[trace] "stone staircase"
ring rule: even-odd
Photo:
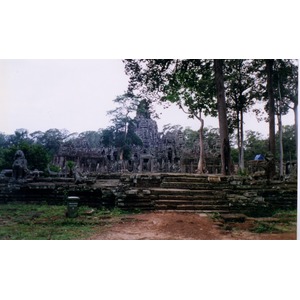
[[[169,177],[165,177],[162,182],[160,188],[154,188],[150,190],[153,195],[157,195],[157,199],[155,202],[155,210],[195,211],[208,212],[228,212],[228,202],[226,199],[226,195],[223,191],[212,186],[213,184],[208,181],[208,176],[183,176],[185,177],[177,176],[178,177],[171,176]]]
[[[120,201],[119,200],[118,206],[124,208],[134,208],[144,210],[173,211],[188,212],[203,212],[207,213],[214,212],[225,213],[229,212],[228,201],[226,198],[226,193],[222,190],[228,182],[219,177],[214,177],[189,175],[165,175],[161,180],[159,186],[147,186],[147,187],[140,185],[138,187],[132,188],[126,191],[126,197]],[[216,178],[218,181],[218,185],[213,182],[209,182],[209,178]]]

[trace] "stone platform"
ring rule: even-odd
[[[73,178],[41,178],[35,181],[13,182],[0,183],[0,203],[6,203],[15,201],[29,203],[65,204],[67,196],[80,196],[80,205],[86,205],[98,207],[117,207],[128,210],[145,210],[201,212],[209,213],[214,212],[229,214],[234,213],[255,213],[262,214],[266,211],[277,209],[288,209],[297,207],[297,182],[291,182],[275,181],[271,182],[250,180],[244,177],[232,176],[187,174],[179,173],[127,173],[123,174],[98,175],[88,183],[80,184],[75,184]]]

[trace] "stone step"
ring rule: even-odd
[[[209,189],[211,190],[200,189],[196,189],[190,190],[192,189],[176,188],[151,188],[149,189],[152,195],[182,195],[186,196],[201,195],[212,195],[222,197],[224,194],[222,190],[215,190]]]
[[[182,199],[178,200],[179,199],[164,199],[162,200],[160,199],[155,201],[156,204],[167,204],[165,205],[172,204],[180,204],[199,205],[228,205],[228,201],[226,200],[186,200]]]
[[[163,178],[163,181],[166,182],[204,182],[202,183],[208,182],[226,183],[228,182],[228,178],[226,176],[218,175],[198,175],[194,174],[193,176],[192,174],[188,176],[167,176]]]
[[[185,176],[187,177],[165,177],[163,180],[163,182],[200,182],[207,183],[208,181],[208,180],[207,176],[203,177],[196,177],[194,176],[190,177]]]
[[[175,193],[171,193],[167,194],[162,194],[158,195],[158,199],[161,200],[166,200],[171,199],[175,200],[194,201],[200,200],[205,201],[205,200],[210,201],[212,201],[222,199],[222,195],[207,195],[199,193],[200,194],[189,195],[185,195],[181,194],[179,195]],[[222,201],[226,201],[225,199]]]
[[[224,188],[224,184],[215,184],[207,182],[208,183],[194,182],[164,182],[160,184],[162,188],[168,188],[187,189],[208,190],[210,189],[214,190],[216,189],[221,190]]]
[[[226,209],[224,210],[207,210],[187,209],[156,209],[157,212],[172,212],[189,213],[199,213],[210,214],[218,212],[219,213],[225,214],[230,213],[230,211]]]
[[[229,210],[228,205],[201,205],[179,204],[178,205],[174,204],[155,204],[155,209],[161,209],[159,210],[167,209],[171,209],[188,210],[207,211],[212,211]]]

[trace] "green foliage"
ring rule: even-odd
[[[211,214],[210,215],[211,219],[215,221],[219,221],[221,218],[221,216],[219,212],[215,212]]]
[[[102,132],[100,131],[86,131],[81,133],[80,133],[76,139],[80,140],[84,140],[90,148],[98,148],[101,143],[102,136]]]
[[[1,157],[0,162],[0,169],[8,169],[12,168],[12,165],[14,161],[14,156],[17,150],[21,150],[23,151],[28,164],[28,169],[32,170],[36,169],[44,171],[50,161],[50,157],[49,154],[43,146],[36,144],[32,144],[23,141],[16,145],[11,146],[7,149],[3,149],[0,152]]]
[[[192,149],[197,141],[198,144],[199,138],[199,133],[197,131],[193,130],[190,128],[185,128],[185,130],[183,132],[185,140],[185,145],[188,149]]]
[[[102,129],[101,135],[102,133],[101,139],[102,143],[104,146],[105,147],[109,147],[114,145],[114,136],[115,128],[112,126],[107,128],[103,130]]]
[[[50,129],[44,133],[40,131],[35,132],[31,134],[32,138],[34,138],[36,142],[37,143],[42,145],[48,150],[51,155],[52,156],[57,153],[64,140],[69,136],[69,134],[66,130]]]
[[[239,150],[236,148],[231,148],[231,156],[232,162],[233,164],[237,164],[239,161]]]
[[[273,223],[268,223],[260,222],[250,231],[257,233],[268,233],[277,232],[279,231],[275,226]]]
[[[125,68],[126,74],[130,76],[129,91],[134,91],[139,94],[146,95],[155,102],[164,102],[168,101],[177,104],[181,109],[187,108],[187,112],[191,118],[198,117],[200,111],[205,114],[216,115],[216,109],[215,86],[213,70],[213,60],[208,60],[190,59],[186,60],[154,59],[143,59],[141,60],[125,60]]]
[[[73,169],[75,166],[75,162],[69,160],[66,162],[66,166],[67,166],[69,170],[73,170]]]
[[[59,172],[60,171],[60,167],[56,165],[52,164],[49,165],[49,170],[53,172]]]
[[[256,154],[266,154],[268,150],[268,140],[263,138],[261,134],[257,132],[249,130],[250,131],[246,131],[245,148],[245,160],[253,160]]]
[[[283,141],[282,139],[283,147],[284,161],[296,160],[297,158],[296,139],[296,134],[295,125],[285,125],[287,126],[283,126]],[[277,131],[276,136],[276,149],[279,149],[279,134]]]
[[[102,132],[102,141],[104,145],[108,145],[113,146],[119,149],[120,159],[128,159],[131,154],[131,149],[133,145],[142,146],[142,142],[140,138],[134,133],[135,127],[135,123],[133,118],[133,114],[137,113],[145,115],[146,117],[150,117],[148,102],[140,97],[136,97],[131,93],[127,93],[117,97],[114,101],[117,105],[115,110],[108,111],[108,115],[112,116],[111,120],[115,125],[109,128],[109,129]]]
[[[15,131],[13,135],[9,135],[7,139],[7,146],[11,146],[13,145],[17,146],[21,144],[22,143],[32,143],[28,135],[28,130],[23,128],[15,130]]]
[[[237,173],[239,176],[246,177],[250,174],[249,173],[247,169],[238,169],[238,172]]]

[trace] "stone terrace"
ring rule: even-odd
[[[0,183],[0,203],[15,201],[27,203],[35,203],[64,204],[67,196],[79,196],[81,205],[88,205],[98,207],[117,207],[128,210],[134,209],[141,210],[155,210],[191,212],[248,213],[262,212],[274,209],[297,208],[297,182],[268,181],[251,181],[246,178],[233,176],[203,175],[175,173],[141,173],[131,174],[115,174],[99,175],[88,183],[82,184],[75,184],[73,179],[63,178],[44,179],[40,178],[39,181],[30,181],[22,183]]]

